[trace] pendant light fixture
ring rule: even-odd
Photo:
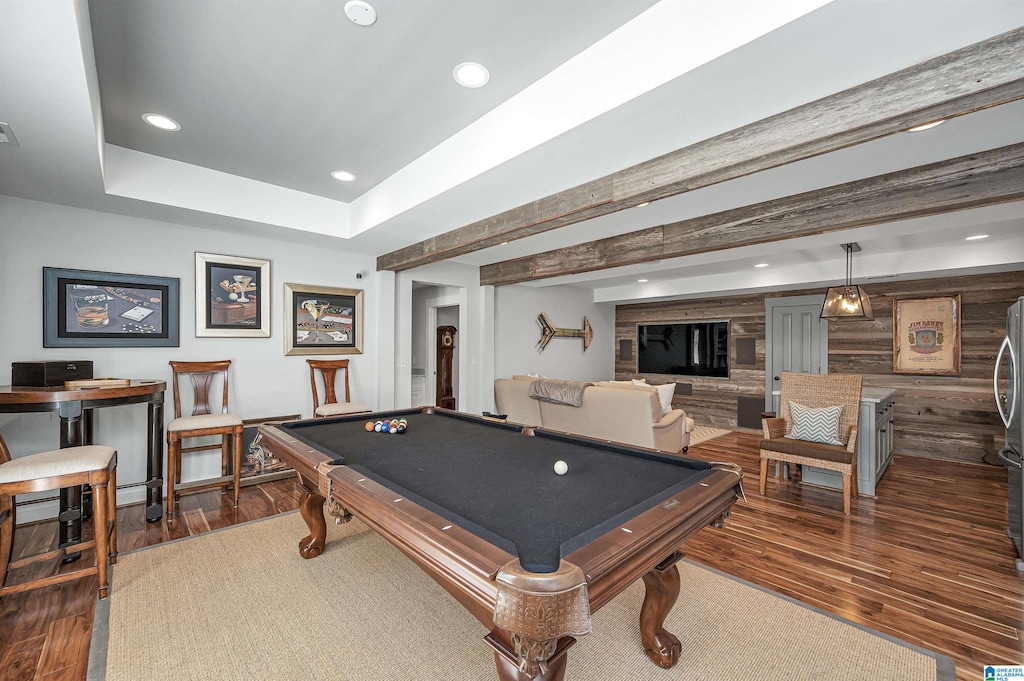
[[[861,287],[852,285],[852,256],[853,252],[862,250],[856,242],[841,245],[846,252],[846,261],[847,265],[845,285],[829,287],[826,294],[820,317],[831,321],[852,320],[873,320],[873,314],[870,300]]]

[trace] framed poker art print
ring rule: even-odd
[[[43,346],[59,348],[105,347],[179,347],[179,278],[43,267]]]

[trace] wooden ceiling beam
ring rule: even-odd
[[[1024,143],[1022,143],[822,189],[576,245],[480,267],[481,285],[502,285],[592,271],[800,237],[1014,201],[1024,200]]]
[[[1024,27],[781,113],[640,164],[378,257],[377,270],[401,271],[436,262],[626,209],[646,201],[661,199],[883,137],[920,124],[961,115],[1024,98]]]

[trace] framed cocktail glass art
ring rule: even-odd
[[[270,260],[201,253],[196,252],[196,337],[270,337]]]
[[[44,304],[43,347],[177,347],[179,343],[179,280],[175,278],[43,267],[43,298]]]
[[[960,295],[928,298],[895,300],[893,311],[893,372],[904,374],[961,375],[961,318]]]
[[[285,355],[342,354],[362,354],[363,290],[349,289],[285,283]]]

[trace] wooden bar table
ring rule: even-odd
[[[163,407],[166,382],[157,380],[136,379],[126,386],[85,388],[70,390],[60,386],[38,387],[0,386],[0,413],[57,412],[60,417],[60,448],[92,444],[92,411],[99,408],[144,403],[148,403],[147,478],[146,520],[154,523],[162,517]],[[60,546],[77,543],[81,539],[82,503],[82,489],[76,487],[62,489],[60,495]]]

